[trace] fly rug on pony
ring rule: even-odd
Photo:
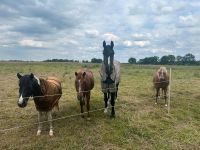
[[[49,77],[46,79],[41,78],[37,78],[36,76],[31,73],[30,75],[28,74],[23,76],[18,73],[17,76],[19,79],[19,93],[20,97],[18,102],[18,106],[22,108],[26,107],[29,97],[33,97],[34,102],[37,110],[39,112],[38,119],[39,123],[38,124],[38,128],[37,135],[40,135],[41,133],[42,125],[41,120],[43,113],[46,113],[48,117],[49,125],[50,123],[50,128],[49,135],[52,136],[53,136],[52,116],[52,110],[55,106],[59,111],[59,105],[58,107],[59,100],[62,94],[61,82],[55,77]]]
[[[106,43],[104,40],[103,45],[103,49],[104,47],[103,54],[103,61],[101,67],[100,73],[101,79],[101,83],[102,91],[104,94],[105,108],[104,113],[107,113],[108,109],[108,101],[111,95],[111,104],[112,108],[111,113],[111,118],[114,118],[115,116],[115,110],[114,105],[115,107],[115,101],[117,98],[118,88],[120,80],[120,62],[114,60],[114,49],[113,51],[114,44],[112,40],[110,45],[106,45]]]
[[[75,72],[75,86],[77,94],[77,98],[80,102],[81,109],[81,113],[85,112],[83,110],[83,106],[86,105],[87,109],[88,115],[87,119],[90,120],[89,115],[90,117],[89,113],[90,107],[90,99],[91,91],[94,87],[94,79],[93,74],[90,70],[86,69],[81,69],[77,72]],[[82,116],[83,117],[84,117],[83,113]]]
[[[160,89],[164,95],[165,102],[165,106],[167,106],[167,92],[169,84],[169,75],[168,75],[166,67],[160,67],[157,71],[153,77],[153,84],[156,91],[156,100],[155,104],[157,104],[158,97],[160,96]]]

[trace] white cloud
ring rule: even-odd
[[[131,41],[127,40],[123,42],[124,45],[128,47],[131,47],[133,44]]]
[[[128,47],[137,46],[141,47],[148,46],[150,43],[150,41],[131,41],[127,40],[123,42],[124,45]]]
[[[134,39],[140,40],[151,39],[152,38],[152,34],[150,33],[135,33],[131,35]]]
[[[161,8],[161,12],[165,13],[169,13],[173,12],[173,8],[170,6],[165,6]]]
[[[103,33],[103,38],[107,41],[112,41],[110,40],[114,41],[118,41],[120,39],[117,35],[110,33],[105,33],[104,35]]]
[[[172,53],[173,51],[169,49],[165,48],[157,48],[153,49],[147,50],[155,54],[158,53]]]
[[[194,15],[188,15],[184,16],[179,16],[179,26],[184,27],[189,27],[196,26],[199,22],[198,18],[193,16]]]
[[[85,34],[89,37],[94,38],[99,36],[99,31],[95,29],[87,29],[85,32]]]
[[[19,43],[21,46],[25,46],[39,48],[48,48],[48,44],[46,42],[42,41],[38,41],[30,39],[26,39],[19,41]]]

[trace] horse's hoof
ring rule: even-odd
[[[111,114],[110,117],[111,119],[115,118],[115,114]]]
[[[108,112],[108,108],[105,108],[104,110],[104,114],[106,114]]]
[[[169,105],[165,104],[166,107]]]
[[[40,136],[41,134],[41,130],[38,130],[37,132],[37,136]]]
[[[157,105],[157,102],[155,102],[155,105]]]
[[[53,136],[53,131],[51,129],[49,132],[49,136],[53,137],[51,136]]]

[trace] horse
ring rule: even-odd
[[[62,94],[61,82],[55,77],[49,77],[46,79],[41,78],[37,78],[34,74],[27,74],[22,76],[21,74],[17,73],[17,77],[19,78],[19,95],[18,106],[22,108],[26,107],[29,99],[29,97],[33,97],[36,109],[39,112],[38,117],[38,126],[37,135],[38,137],[41,133],[42,126],[41,121],[43,113],[46,113],[48,117],[48,121],[50,126],[49,136],[53,136],[52,116],[52,110],[55,106],[59,111],[59,106],[58,104]]]
[[[111,116],[109,117],[114,118],[115,116],[115,110],[114,106],[115,104],[115,100],[117,100],[118,87],[120,82],[120,62],[114,60],[114,53],[113,46],[114,48],[114,43],[112,40],[110,45],[106,45],[106,43],[107,42],[103,41],[103,60],[100,71],[101,81],[101,85],[102,91],[104,94],[104,98],[105,106],[104,113],[107,113],[108,109],[108,101],[111,95],[111,105],[112,107]]]
[[[153,83],[154,87],[156,90],[156,100],[155,104],[157,104],[157,101],[160,94],[160,88],[162,92],[162,95],[164,92],[165,106],[167,106],[166,99],[167,101],[167,92],[169,84],[169,75],[168,75],[166,67],[160,67],[157,71],[153,77]]]
[[[87,119],[90,120],[89,109],[90,111],[90,99],[91,91],[94,87],[94,79],[93,74],[90,70],[86,69],[81,69],[76,72],[75,73],[75,87],[77,94],[77,98],[80,102],[81,111],[82,115],[80,115],[84,118],[83,112],[83,107],[85,104],[86,103],[87,110],[88,114]]]

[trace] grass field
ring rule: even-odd
[[[78,150],[87,149],[102,150],[111,149],[115,150],[128,149],[132,150],[137,149],[200,149],[200,67],[194,67],[172,66],[171,103],[171,110],[168,116],[167,109],[164,105],[164,99],[159,100],[158,106],[154,104],[154,92],[152,88],[152,76],[159,66],[142,66],[123,64],[121,66],[121,82],[119,88],[119,101],[115,104],[120,106],[116,108],[116,119],[109,119],[110,112],[104,115],[103,110],[91,113],[91,121],[83,119],[79,116],[56,121],[54,123],[54,137],[49,137],[48,132],[49,128],[48,124],[43,125],[42,136],[36,137],[37,125],[30,125],[37,122],[37,113],[33,101],[29,100],[27,108],[22,109],[17,107],[18,93],[18,80],[16,76],[17,71],[23,74],[32,72],[39,77],[44,77],[52,75],[59,77],[62,81],[63,95],[60,100],[60,111],[53,114],[53,119],[61,117],[80,113],[80,107],[76,97],[74,86],[74,72],[81,67],[87,67],[93,71],[95,76],[95,86],[91,96],[91,110],[95,110],[104,106],[103,95],[100,88],[99,69],[100,65],[96,64],[49,63],[10,63],[0,62],[0,130],[23,125],[28,125],[28,126],[3,132],[0,132],[0,149],[26,149],[30,150],[34,149],[71,149]]]

